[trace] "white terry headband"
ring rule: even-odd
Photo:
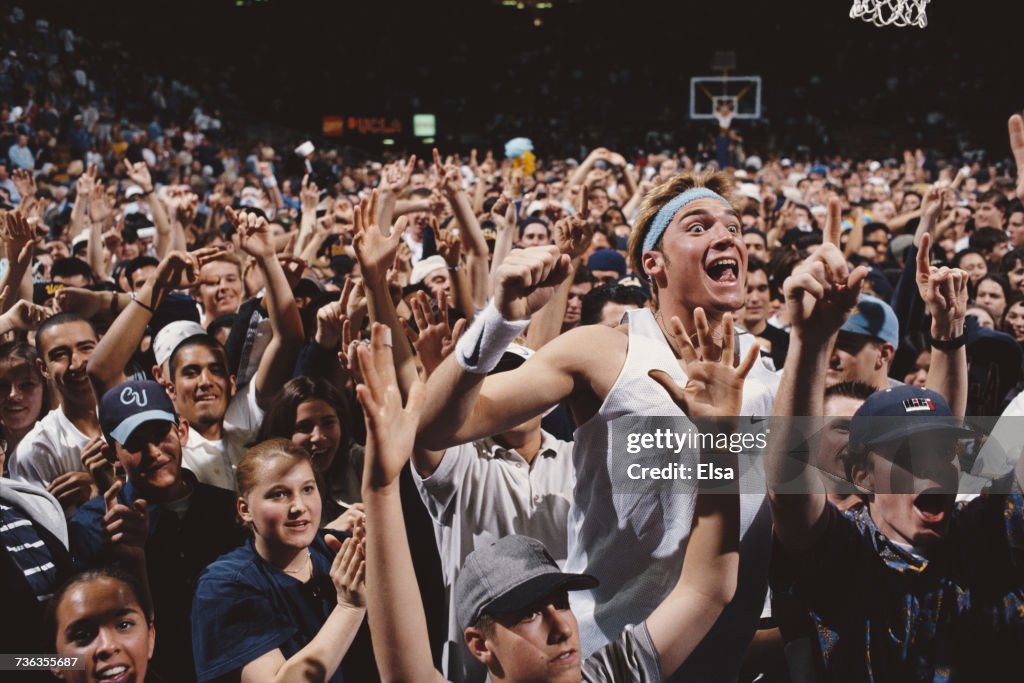
[[[695,187],[687,190],[678,195],[658,211],[649,228],[643,243],[642,253],[654,249],[672,219],[678,211],[686,205],[699,199],[717,199],[733,209],[731,204],[723,197],[717,193],[705,187]]]

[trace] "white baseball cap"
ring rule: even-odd
[[[207,331],[198,323],[190,320],[179,320],[170,323],[163,327],[157,334],[154,340],[153,349],[158,366],[162,366],[171,356],[176,348],[187,338],[199,335],[206,335]]]
[[[428,275],[436,270],[443,269],[447,269],[448,265],[442,256],[436,254],[418,262],[413,268],[409,281],[410,285],[414,285],[423,281]]]

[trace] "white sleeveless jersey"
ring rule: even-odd
[[[627,625],[643,622],[675,586],[680,573],[697,496],[677,493],[613,494],[611,421],[624,416],[683,416],[661,386],[647,376],[651,369],[662,369],[681,385],[687,380],[653,314],[647,309],[628,311],[628,349],[625,364],[597,414],[576,430],[573,455],[576,482],[569,520],[567,571],[591,574],[602,582],[595,590],[571,592],[572,606],[579,622],[582,651],[585,657],[617,637]],[[729,681],[736,679],[745,650],[755,630],[765,602],[771,538],[771,518],[764,492],[741,495],[741,557],[738,593],[674,680]],[[758,362],[745,382],[742,415],[770,416],[779,376]],[[682,451],[678,461],[696,466],[700,453]],[[751,335],[740,335],[741,355],[754,340]]]

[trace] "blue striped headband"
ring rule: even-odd
[[[733,207],[726,199],[717,193],[705,187],[695,187],[687,190],[678,195],[658,211],[644,239],[642,254],[655,248],[672,219],[679,210],[693,201],[700,199],[716,199],[724,203],[731,208]]]

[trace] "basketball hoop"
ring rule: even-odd
[[[863,20],[880,27],[892,25],[898,27],[916,26],[924,29],[927,25],[926,7],[930,0],[854,0],[850,13],[850,18]]]

